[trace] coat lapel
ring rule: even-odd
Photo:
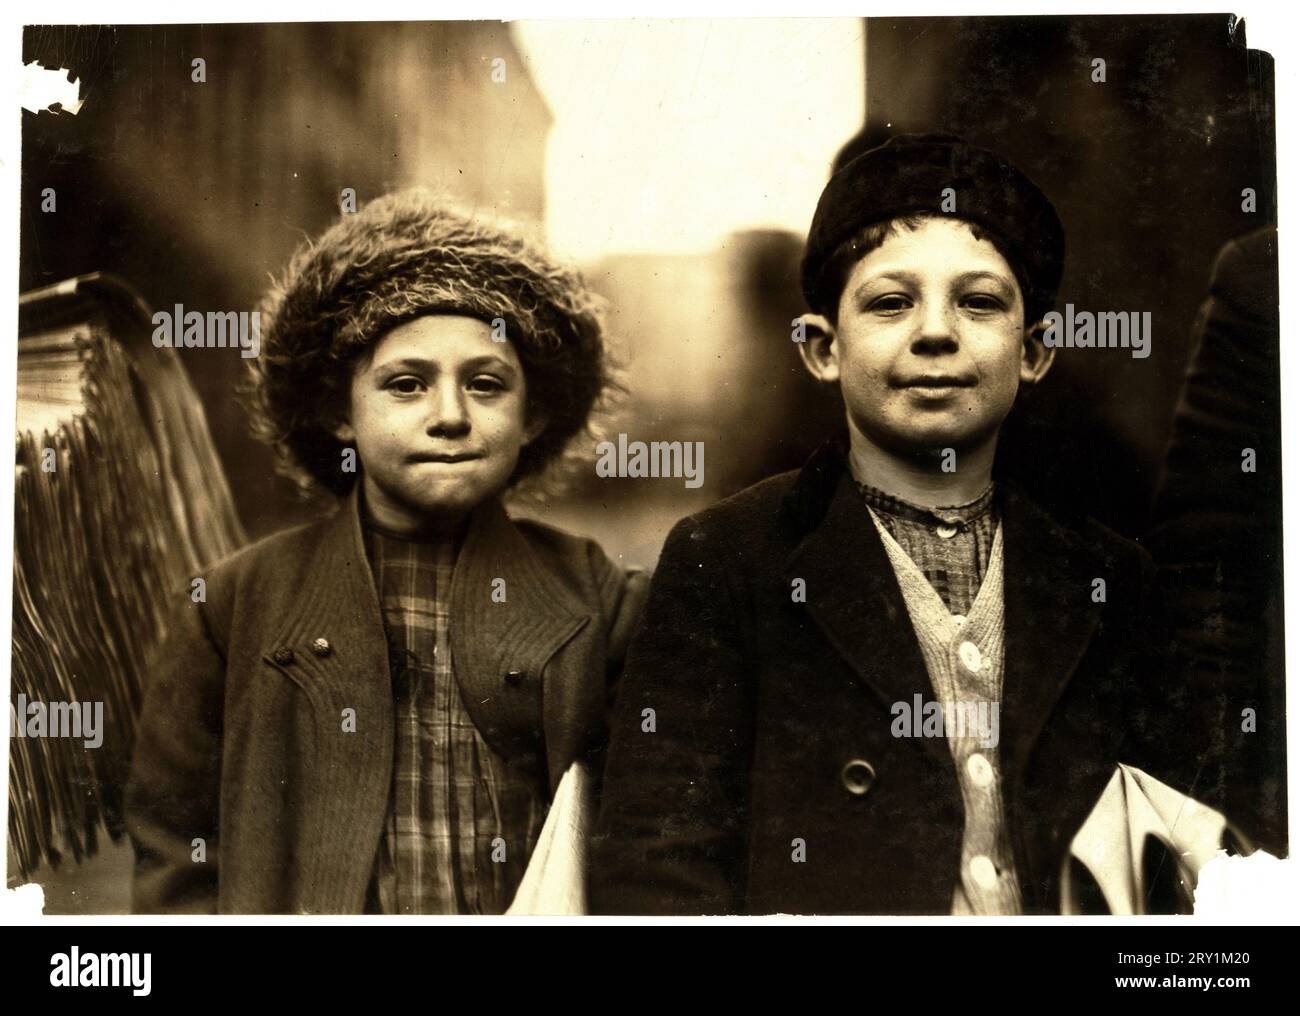
[[[1050,712],[1073,677],[1101,616],[1101,605],[1092,600],[1092,580],[1105,574],[1077,540],[1010,484],[1002,484],[1006,645],[1002,713],[1002,758],[1005,771],[1020,773],[1033,747],[1045,728]]]
[[[934,693],[898,581],[879,536],[840,453],[834,445],[820,452],[806,467],[785,505],[787,518],[799,529],[812,524],[788,559],[785,568],[786,587],[796,578],[805,579],[808,611],[836,649],[887,711],[898,701],[912,705],[915,695],[932,702]],[[947,744],[940,738],[914,738],[949,770],[953,764]]]
[[[355,492],[342,502],[339,509],[322,523],[321,537],[298,583],[299,593],[274,629],[273,643],[266,647],[265,659],[288,674],[317,701],[323,696],[339,700],[356,698],[359,704],[382,704],[387,712],[373,720],[392,719],[392,701],[386,641],[378,598],[363,542],[358,513],[358,498]],[[276,657],[287,650],[293,662]],[[329,647],[316,647],[317,639],[324,639]]]
[[[493,500],[476,509],[458,559],[451,592],[453,664],[466,706],[481,734],[498,753],[524,767],[544,762],[553,791],[578,746],[570,743],[579,734],[574,718],[588,712],[577,699],[600,683],[568,678],[561,673],[542,675],[552,656],[593,618],[589,608],[556,577],[555,570],[520,532],[499,501]]]
[[[377,594],[363,545],[355,492],[321,525],[321,537],[296,586],[299,594],[284,612],[271,644],[264,647],[264,660],[302,688],[314,709],[316,734],[313,755],[303,766],[304,778],[315,781],[315,793],[302,795],[305,810],[295,818],[295,843],[302,856],[303,909],[308,912],[359,911],[365,901],[353,891],[367,884],[390,797],[394,739],[394,711],[387,647]],[[354,710],[355,733],[344,729],[344,709]]]

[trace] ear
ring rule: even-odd
[[[1023,385],[1032,385],[1038,383],[1047,373],[1055,359],[1056,349],[1045,344],[1043,339],[1047,326],[1046,322],[1041,320],[1025,330],[1021,350],[1020,379]]]
[[[334,424],[331,432],[336,439],[345,444],[354,443],[356,436],[355,432],[350,423],[345,420],[342,420]]]
[[[837,383],[840,379],[839,348],[836,344],[835,328],[825,316],[809,313],[800,316],[799,320],[804,330],[804,342],[797,343],[800,356],[805,367],[814,378],[825,383]]]

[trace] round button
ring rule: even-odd
[[[967,623],[967,618],[965,615],[957,614],[953,614],[951,617],[954,626],[960,629],[962,627]]]
[[[982,656],[979,649],[973,642],[965,641],[958,648],[959,659],[965,668],[973,673],[978,673],[982,663]]]
[[[292,649],[287,647],[280,647],[275,650],[272,655],[273,661],[282,666],[286,666],[294,662],[294,654]]]
[[[993,783],[994,775],[991,764],[983,754],[977,752],[970,756],[967,763],[967,770],[971,780],[976,787],[983,789],[988,788]]]
[[[958,527],[949,523],[944,523],[937,526],[936,531],[937,535],[943,539],[950,539],[958,533]]]
[[[517,670],[511,670],[506,673],[505,678],[506,683],[512,686],[520,685],[524,678],[524,672]]]
[[[841,777],[844,786],[848,791],[856,796],[865,795],[872,787],[876,779],[876,773],[873,766],[869,762],[859,759],[854,759],[847,763],[842,770]]]
[[[326,657],[330,655],[331,651],[331,646],[327,639],[323,638],[317,638],[312,643],[311,649],[317,656]]]
[[[968,870],[975,883],[984,890],[991,890],[997,887],[998,879],[997,870],[990,858],[981,854],[971,858],[968,866]]]

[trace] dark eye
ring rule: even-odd
[[[968,294],[962,301],[963,306],[979,312],[999,312],[1006,309],[1003,301],[998,297],[987,294]]]
[[[888,315],[896,315],[910,308],[912,304],[910,299],[899,294],[888,294],[871,302],[867,309],[872,312]]]
[[[491,375],[478,375],[469,382],[469,387],[471,391],[482,394],[494,394],[506,390],[506,385],[499,379]]]
[[[400,395],[412,395],[417,394],[424,389],[424,384],[420,379],[412,376],[403,376],[393,379],[385,386],[387,390],[392,391]]]

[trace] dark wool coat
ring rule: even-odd
[[[891,737],[891,704],[935,697],[897,580],[838,444],[830,445],[800,471],[771,478],[678,524],[668,538],[652,585],[645,620],[631,647],[613,718],[603,797],[593,850],[591,905],[596,914],[774,913],[948,914],[959,870],[964,810],[947,740]],[[1168,688],[1152,564],[1144,550],[1095,523],[1068,529],[1003,483],[1006,660],[999,740],[1005,805],[1026,912],[1058,912],[1059,872],[1071,840],[1119,762],[1131,763],[1185,791],[1176,739],[1188,698]],[[1106,579],[1105,602],[1094,602],[1095,578]],[[795,602],[795,579],[806,583],[806,602]],[[795,861],[795,840],[803,840],[806,861]]]
[[[394,751],[394,701],[380,605],[364,549],[355,492],[333,516],[254,544],[213,568],[206,578],[206,603],[187,603],[159,655],[147,690],[127,796],[127,824],[137,853],[132,907],[138,912],[361,913],[389,801]],[[645,590],[646,577],[612,565],[596,544],[535,523],[511,520],[495,500],[474,511],[456,567],[451,590],[452,646],[464,704],[488,744],[511,763],[547,771],[552,792],[570,762],[581,758],[598,771],[604,744],[608,703]],[[491,601],[494,579],[505,579],[505,603]],[[206,862],[193,861],[196,837],[206,841]],[[345,731],[344,710],[354,710],[355,732]]]

